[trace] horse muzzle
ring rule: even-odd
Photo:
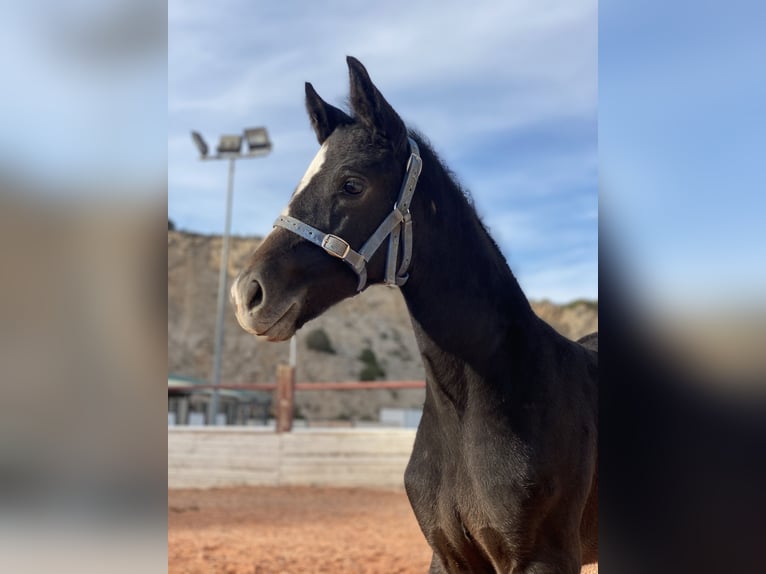
[[[264,337],[271,341],[281,341],[289,339],[295,332],[297,319],[300,313],[300,303],[296,300],[286,300],[277,304],[269,304],[262,282],[254,271],[245,271],[239,275],[232,285],[230,292],[232,302],[235,307],[236,318],[243,329],[253,334]]]

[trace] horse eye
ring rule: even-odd
[[[363,191],[364,187],[361,181],[354,179],[349,179],[343,183],[342,188],[343,192],[349,194],[354,195],[358,195]]]

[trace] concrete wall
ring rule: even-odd
[[[177,427],[168,429],[168,488],[216,487],[246,485],[310,485],[403,488],[403,475],[414,443],[415,429],[307,429],[279,435],[270,430],[248,427],[227,427],[199,428]]]

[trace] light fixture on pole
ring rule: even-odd
[[[221,379],[221,372],[226,298],[229,243],[233,190],[234,164],[237,159],[247,159],[266,155],[271,151],[272,145],[265,127],[244,129],[244,135],[221,135],[216,151],[216,155],[208,156],[209,150],[207,143],[198,131],[191,131],[192,139],[200,154],[200,160],[229,160],[229,168],[225,223],[219,275],[216,328],[215,333],[214,364],[212,378],[212,383],[214,387],[208,407],[208,424],[214,424],[218,412],[219,390]],[[248,153],[241,153],[243,139],[248,143]]]
[[[239,155],[242,145],[242,135],[221,135],[217,149],[219,156],[232,154]]]
[[[192,131],[191,133],[193,141],[195,145],[200,153],[200,159],[205,159],[209,151],[208,146],[203,138],[200,133],[196,131]]]
[[[265,128],[260,127],[258,128],[251,128],[244,131],[245,140],[248,145],[249,153],[257,153],[262,150],[271,148],[271,143],[269,140],[268,134]]]

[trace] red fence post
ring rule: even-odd
[[[295,382],[295,368],[286,364],[278,364],[276,374],[277,384],[276,393],[277,397],[276,404],[276,431],[279,433],[292,431],[293,421]]]

